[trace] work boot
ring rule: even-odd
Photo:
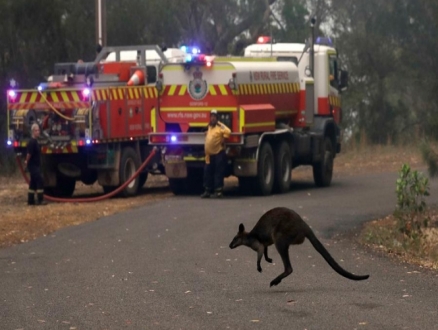
[[[30,205],[35,205],[35,197],[34,193],[30,193],[29,191],[28,196],[28,200],[27,204]]]
[[[47,202],[44,201],[43,193],[38,193],[37,196],[37,205],[47,205]]]
[[[199,197],[204,198],[210,198],[211,194],[208,190],[203,191],[205,192]]]
[[[219,189],[215,191],[214,198],[223,198],[223,194],[222,189]]]

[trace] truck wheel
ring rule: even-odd
[[[139,157],[133,148],[129,147],[125,147],[122,151],[119,173],[120,183],[121,185],[130,179],[140,166],[140,162]],[[138,176],[121,192],[121,196],[126,197],[134,196],[137,194],[140,180]]]
[[[140,173],[138,177],[139,181],[138,187],[138,191],[142,191],[141,190],[145,184],[147,180],[148,176],[148,173],[146,172],[144,173]]]
[[[203,183],[204,169],[202,168],[188,168],[187,178],[185,179],[186,189],[185,189],[188,194],[200,194],[203,192],[204,188]]]
[[[169,179],[169,186],[171,190],[175,195],[190,194],[201,194],[203,190],[203,168],[188,168],[187,177],[180,179]]]
[[[112,192],[116,189],[117,189],[117,187],[111,186],[102,186],[103,190],[105,195],[108,194]]]
[[[267,195],[271,194],[273,188],[274,178],[274,158],[272,148],[268,142],[264,142],[261,147],[259,151],[257,174],[256,178],[254,178],[255,182],[254,187],[255,192],[259,195]]]
[[[83,169],[81,172],[80,180],[86,185],[90,185],[94,184],[97,180],[98,175],[97,172],[98,171],[93,170]]]
[[[57,177],[56,187],[48,187],[44,189],[45,194],[55,197],[70,197],[73,195],[75,188],[76,180],[77,179],[68,177],[58,174]]]
[[[185,179],[169,179],[169,186],[171,190],[174,195],[180,195],[185,193],[186,192],[185,189],[186,187],[185,183]]]
[[[275,164],[274,166],[275,170],[274,187],[274,191],[281,193],[285,193],[285,192],[289,191],[290,187],[291,179],[291,173],[292,161],[290,148],[287,142],[285,140],[276,146],[274,154],[275,160]]]
[[[238,177],[239,187],[240,192],[246,195],[251,195],[253,192],[252,186],[254,179],[253,177]]]
[[[324,142],[324,150],[325,148],[323,160],[317,163],[313,164],[313,175],[315,184],[319,187],[325,187],[330,186],[332,178],[333,170],[334,157],[333,156],[333,146],[329,137],[325,137]]]

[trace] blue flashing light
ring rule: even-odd
[[[177,142],[177,137],[174,135],[172,135],[170,139],[172,143],[173,142]]]
[[[189,65],[192,64],[199,64],[204,65],[208,67],[211,67],[213,63],[214,57],[215,56],[209,56],[202,54],[187,54],[185,58],[185,63]]]
[[[18,95],[17,94],[14,90],[9,90],[8,92],[8,96],[12,99],[16,99],[14,98]]]
[[[37,88],[37,90],[41,92],[43,90],[43,86],[41,85],[40,84]]]
[[[318,37],[315,42],[315,44],[327,46],[333,47],[333,43],[330,37]]]
[[[8,140],[7,143],[8,146],[11,146],[12,145],[12,141]]]
[[[90,89],[87,88],[83,90],[82,93],[84,97],[85,98],[89,97],[91,93]]]
[[[86,142],[87,145],[91,144],[91,140],[89,139],[87,139]]]
[[[200,48],[196,47],[184,46],[186,45],[180,47],[180,49],[184,52],[188,54],[191,54],[196,55],[201,53]]]

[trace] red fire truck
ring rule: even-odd
[[[53,75],[36,89],[28,90],[9,89],[7,98],[8,145],[14,149],[16,153],[25,153],[25,149],[30,136],[30,128],[33,123],[38,123],[41,129],[42,165],[46,193],[53,196],[70,196],[74,192],[76,181],[80,180],[86,184],[91,184],[98,181],[106,193],[112,191],[128,180],[150,153],[151,148],[148,144],[148,134],[154,130],[157,100],[158,95],[155,86],[162,64],[181,61],[181,50],[170,49],[163,52],[158,46],[130,46],[128,47],[104,47],[92,63],[56,63]],[[159,170],[159,157],[122,191],[125,196],[135,195],[145,182],[149,172]]]
[[[285,192],[289,190],[291,179],[291,169],[301,165],[312,165],[316,186],[327,186],[331,184],[334,158],[340,151],[340,133],[339,124],[341,117],[340,93],[347,88],[347,72],[339,69],[337,53],[328,38],[318,38],[316,44],[307,47],[303,44],[275,44],[262,42],[246,48],[244,58],[216,58],[200,54],[196,49],[189,52],[184,63],[170,63],[163,66],[157,82],[159,93],[156,111],[156,132],[150,134],[150,145],[161,146],[163,163],[172,191],[176,194],[202,191],[204,156],[204,132],[208,124],[210,111],[215,108],[219,114],[219,120],[231,129],[232,135],[226,142],[226,153],[228,157],[227,175],[235,175],[239,180],[239,184],[243,189],[265,195],[275,192]]]

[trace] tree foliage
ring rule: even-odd
[[[107,40],[109,45],[144,44],[158,44],[170,47],[185,44],[198,44],[206,53],[223,54],[242,54],[244,46],[254,42],[259,35],[272,35],[276,42],[302,42],[309,37],[309,21],[312,16],[317,18],[316,28],[319,34],[324,33],[333,38],[339,51],[343,67],[349,71],[350,87],[343,100],[344,124],[355,136],[364,131],[371,143],[384,143],[389,140],[402,143],[420,135],[438,140],[438,81],[436,73],[438,69],[438,39],[435,34],[438,29],[438,2],[431,0],[239,0],[188,0],[184,1],[164,0],[107,0]],[[5,108],[4,95],[10,78],[16,79],[22,87],[32,88],[52,71],[55,62],[83,60],[88,61],[95,57],[95,2],[87,0],[2,0],[0,4],[0,75],[1,100],[0,117],[0,138],[4,142],[5,132]],[[0,143],[0,154],[3,154],[4,143]]]

